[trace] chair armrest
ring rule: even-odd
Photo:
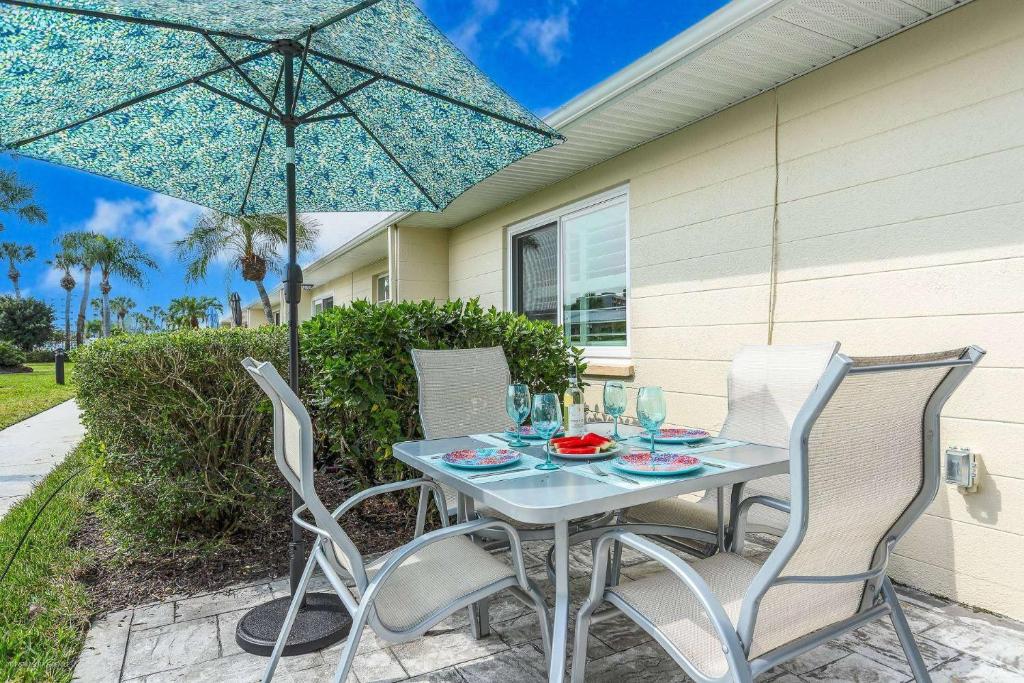
[[[430,489],[433,493],[439,510],[447,510],[447,503],[442,489],[435,481],[422,477],[414,479],[384,484],[366,489],[348,499],[331,513],[336,520],[357,505],[374,496],[412,488]],[[441,526],[447,526],[447,515],[441,514]]]
[[[394,551],[367,587],[360,602],[373,600],[373,597],[390,575],[400,567],[405,560],[429,545],[455,536],[472,534],[485,529],[504,531],[509,537],[514,571],[521,587],[526,590],[529,585],[523,562],[520,538],[515,528],[504,521],[488,518],[479,519],[441,528],[420,536]]]
[[[791,510],[789,502],[769,496],[760,495],[743,499],[738,508],[736,518],[732,520],[733,534],[731,551],[737,553],[741,552],[745,537],[746,518],[750,508],[754,505],[763,505],[788,514]]]
[[[686,562],[660,545],[624,529],[614,529],[603,534],[598,540],[594,556],[594,568],[589,602],[596,604],[605,596],[605,577],[608,562],[599,562],[597,558],[606,557],[611,542],[619,542],[634,549],[656,561],[677,577],[698,600],[707,614],[722,644],[726,657],[730,659],[733,671],[741,670],[740,663],[745,661],[746,655],[735,628],[717,597],[713,593],[703,578]]]

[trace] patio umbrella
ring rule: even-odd
[[[558,134],[506,95],[439,32],[410,0],[231,0],[203,3],[192,0],[0,0],[0,108],[4,113],[0,149],[92,172],[235,215],[281,213],[287,215],[288,243],[285,296],[289,312],[290,382],[298,390],[298,309],[302,277],[296,258],[295,224],[297,211],[440,211],[468,187],[524,156],[562,140]],[[313,595],[287,649],[291,653],[313,650],[344,636],[340,609]],[[247,615],[237,637],[247,650],[268,652],[286,606],[270,603]],[[290,552],[293,590],[305,556],[300,531],[294,527]]]

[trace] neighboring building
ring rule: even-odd
[[[335,305],[373,293],[373,276],[387,272],[393,299],[480,298],[483,303],[562,323],[591,360],[589,403],[598,403],[603,377],[625,377],[632,385],[659,384],[668,392],[670,421],[716,429],[724,419],[728,362],[741,344],[790,343],[838,339],[848,355],[915,352],[978,344],[989,354],[944,411],[942,440],[980,453],[979,491],[969,495],[945,485],[930,510],[901,545],[891,568],[897,580],[1022,620],[1024,616],[1024,139],[1024,2],[1010,0],[806,0],[798,1],[738,0],[546,117],[569,141],[518,162],[467,192],[442,213],[401,215],[310,267],[305,277],[317,286],[302,300],[304,318],[327,293]]]

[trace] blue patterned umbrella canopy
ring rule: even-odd
[[[295,124],[296,200],[300,211],[440,210],[473,184],[522,157],[561,140],[557,134],[504,93],[441,34],[410,0],[235,0],[212,2],[189,0],[0,0],[0,149],[93,172],[233,214],[285,213],[286,122]],[[285,65],[294,54],[294,107],[286,103]]]
[[[233,214],[287,213],[289,241],[285,297],[289,307],[290,379],[298,389],[298,307],[302,274],[296,263],[295,230],[296,211],[439,211],[472,185],[522,157],[561,141],[561,137],[505,94],[448,41],[409,0],[0,0],[0,150],[74,167]],[[309,595],[284,652],[292,654],[313,651],[342,637],[347,630],[345,613],[337,601],[309,603]],[[256,608],[241,620],[236,638],[247,651],[268,654],[284,615],[280,599]],[[301,531],[293,525],[290,568],[293,592],[298,584],[304,556]]]

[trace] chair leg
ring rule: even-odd
[[[424,534],[429,501],[431,494],[431,489],[425,486],[420,488],[420,495],[418,503],[414,537],[417,538]],[[439,514],[444,514],[444,511],[439,511]]]
[[[319,551],[319,539],[312,549],[292,600],[280,633],[273,649],[269,663],[262,679],[263,683],[270,683],[273,677],[295,620],[304,598],[313,570],[317,563],[316,556]]]
[[[576,620],[575,636],[570,679],[570,683],[584,683],[587,660],[587,652],[590,626],[592,615],[598,605],[598,601],[592,601],[589,597],[582,607]]]
[[[609,558],[609,564],[606,585],[610,587],[618,585],[620,580],[622,555],[622,545],[619,541],[614,541]]]
[[[534,582],[530,581],[529,586],[529,590],[524,591],[529,597],[533,603],[539,621],[546,663],[550,665],[551,647],[551,623],[550,614],[542,593]]]
[[[490,635],[489,614],[489,598],[484,598],[472,604],[468,607],[470,620],[471,633],[474,638],[478,640]]]
[[[363,630],[365,627],[369,612],[367,606],[363,605],[355,614],[349,635],[332,679],[334,683],[345,683],[349,673],[356,654]]]
[[[882,583],[882,592],[884,598],[891,608],[890,617],[911,668],[912,672],[917,683],[930,683],[931,679],[919,650],[908,622],[890,580],[886,577]]]

